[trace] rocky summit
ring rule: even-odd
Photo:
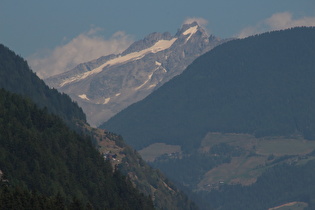
[[[161,33],[154,32],[143,39],[135,42],[121,54],[104,56],[89,62],[80,64],[73,69],[64,73],[47,78],[45,81],[48,85],[57,89],[62,92],[66,93],[82,107],[86,114],[88,122],[92,125],[97,126],[104,122],[125,108],[134,103],[145,98],[156,89],[175,76],[181,74],[187,66],[193,62],[196,58],[218,45],[224,41],[212,35],[207,34],[206,31],[195,22],[183,25],[173,37],[169,32]]]

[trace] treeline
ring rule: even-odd
[[[24,59],[17,55],[6,47],[0,43],[0,88],[3,88],[11,92],[23,95],[29,98],[41,108],[47,107],[48,111],[59,116],[66,121],[68,125],[73,126],[73,120],[81,120],[86,122],[86,117],[82,109],[74,102],[71,99],[68,95],[59,93],[56,89],[51,89],[39,78],[30,69],[27,63]]]
[[[88,204],[96,209],[153,209],[153,205],[151,199],[145,196],[135,189],[127,177],[123,175],[117,170],[113,170],[110,163],[104,160],[97,150],[93,147],[89,138],[79,135],[68,128],[60,118],[55,115],[49,114],[46,109],[40,109],[29,100],[0,89],[0,170],[3,172],[7,185],[13,189],[18,186],[25,191],[25,196],[34,196],[30,192],[37,191],[40,196],[49,197],[44,199],[45,200],[52,196],[61,196],[67,206],[72,205],[74,200],[78,200],[84,206]],[[9,196],[13,193],[10,188],[6,190],[1,188],[1,199],[4,196]],[[16,202],[23,202],[17,198]]]

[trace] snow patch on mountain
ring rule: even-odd
[[[145,85],[151,80],[152,76],[155,72],[156,71],[160,68],[159,67],[155,69],[152,73],[148,75],[148,79],[141,85],[135,88],[135,90],[139,90],[141,88]]]
[[[197,25],[188,29],[184,32],[183,31],[183,35],[187,35],[190,34],[188,38],[187,37],[186,42],[191,38],[193,34],[194,34],[198,31],[198,27],[200,26]]]
[[[78,95],[80,98],[85,100],[89,100],[89,98],[85,95],[87,94],[85,94]]]
[[[157,84],[153,84],[151,85],[146,89],[150,89],[156,87]]]
[[[103,104],[107,104],[109,102],[111,98],[107,98],[105,99]]]
[[[88,72],[78,75],[75,76],[65,80],[60,84],[60,87],[63,87],[64,85],[82,80],[94,74],[96,74],[102,71],[104,67],[112,65],[115,65],[127,62],[134,60],[137,60],[143,58],[146,54],[151,53],[156,53],[167,49],[170,48],[177,39],[178,38],[174,38],[170,40],[160,40],[153,45],[153,46],[138,52],[129,53],[129,54],[112,59],[106,62],[102,65]]]

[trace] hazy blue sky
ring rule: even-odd
[[[143,0],[102,0],[62,0],[47,1],[39,0],[0,0],[0,42],[24,57],[33,63],[34,68],[40,67],[44,59],[52,59],[53,53],[61,55],[67,51],[69,56],[72,49],[74,54],[83,54],[73,60],[73,64],[68,64],[67,68],[81,60],[89,60],[91,57],[113,52],[119,52],[133,41],[140,39],[152,32],[163,32],[168,31],[174,34],[188,18],[197,18],[203,22],[208,31],[216,36],[223,38],[244,36],[268,30],[279,29],[299,25],[315,25],[315,0],[266,0],[262,1],[250,0]],[[54,63],[58,60],[55,54]],[[83,53],[84,49],[88,51]]]

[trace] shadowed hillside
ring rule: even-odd
[[[49,89],[28,67],[27,62],[4,46],[0,45],[0,87],[22,95],[14,95],[0,88],[0,206],[6,209],[17,209],[26,208],[33,205],[32,209],[86,209],[105,209],[150,209],[154,208],[159,209],[194,209],[198,208],[161,173],[147,165],[133,149],[126,145],[121,137],[110,132],[90,127],[86,124],[85,115],[77,104],[72,102],[69,96],[60,93],[53,89]],[[117,159],[108,158],[104,153],[114,155]],[[69,129],[66,124],[75,130]]]
[[[27,190],[36,191],[46,196],[58,196],[62,198],[66,204],[75,199],[84,206],[88,204],[96,209],[102,209],[106,208],[113,209],[153,209],[153,205],[151,199],[138,192],[133,186],[130,181],[117,170],[114,171],[109,162],[105,160],[92,145],[89,138],[80,136],[68,128],[58,116],[48,114],[46,110],[38,109],[36,105],[20,96],[11,94],[0,88],[0,155],[0,169],[10,187],[18,187],[25,191],[25,196],[27,196]],[[9,196],[10,191],[1,191],[1,198]],[[13,201],[18,206],[18,200]]]
[[[236,133],[245,133],[252,134],[258,137],[280,135],[289,135],[300,132],[306,139],[315,139],[315,58],[315,28],[295,28],[287,30],[267,33],[240,40],[231,41],[217,47],[194,61],[183,73],[160,88],[142,101],[127,108],[105,123],[101,127],[122,134],[127,142],[138,149],[145,147],[153,143],[160,142],[180,145],[186,149],[198,147],[203,137],[209,132]]]
[[[6,47],[0,44],[0,87],[12,92],[26,96],[36,103],[39,107],[43,108],[46,107],[50,113],[53,113],[58,115],[66,121],[69,125],[73,123],[73,120],[79,120],[86,121],[85,115],[80,107],[75,103],[71,99],[68,95],[59,93],[56,89],[51,89],[38,77],[32,71],[25,60]]]

